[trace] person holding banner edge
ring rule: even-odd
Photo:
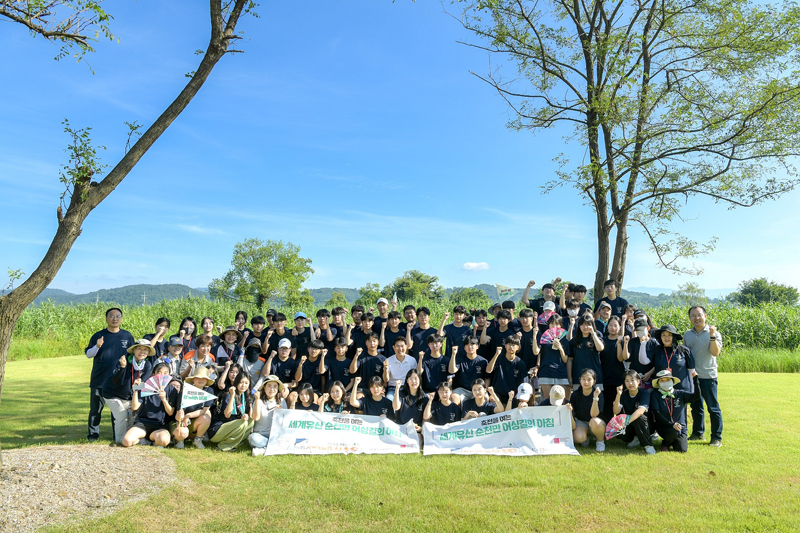
[[[586,368],[582,370],[579,376],[581,386],[571,394],[570,403],[573,407],[573,416],[576,426],[573,432],[573,439],[576,444],[588,445],[590,436],[594,436],[597,440],[596,452],[605,452],[605,434],[606,424],[600,416],[603,408],[603,392],[596,386],[597,376],[595,370]]]
[[[371,376],[369,383],[369,394],[360,399],[357,398],[358,388],[362,378],[357,376],[354,380],[354,385],[350,397],[350,405],[357,409],[361,409],[364,415],[385,417],[394,420],[394,411],[392,402],[384,396],[384,385],[381,376]]]
[[[452,389],[448,381],[442,381],[437,388],[437,393],[439,397],[439,401],[434,401],[434,392],[428,395],[429,400],[426,405],[423,415],[423,420],[431,423],[435,425],[445,425],[451,423],[461,421],[461,410],[460,406],[451,400]]]

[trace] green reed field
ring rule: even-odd
[[[715,305],[708,308],[709,322],[717,326],[724,338],[725,348],[720,361],[720,370],[727,372],[800,372],[800,306],[768,305],[757,308],[740,308],[723,305]],[[9,354],[9,361],[65,356],[82,353],[92,334],[105,327],[104,312],[111,304],[105,303],[70,306],[45,303],[39,306],[26,309],[16,327]],[[199,323],[203,316],[211,316],[219,326],[231,325],[237,310],[244,309],[251,318],[260,312],[253,306],[214,301],[202,298],[186,298],[161,302],[153,305],[124,307],[123,327],[131,332],[137,338],[154,331],[155,318],[164,316],[172,321],[171,334],[177,334],[182,317],[191,316]],[[690,328],[686,308],[666,306],[648,310],[656,326],[671,323],[681,332]],[[486,302],[482,300],[460,302],[410,302],[417,306],[426,305],[432,312],[431,325],[438,327],[445,313],[452,310],[454,305],[461,304],[468,308],[486,307]],[[317,308],[298,309],[279,309],[289,317],[289,326],[295,312],[302,311],[313,317]]]
[[[797,531],[800,527],[800,476],[800,449],[793,440],[800,430],[797,408],[796,390],[800,387],[800,374],[784,374],[777,380],[767,374],[721,374],[719,392],[725,425],[721,449],[692,441],[687,454],[661,453],[650,457],[611,442],[603,455],[580,447],[581,456],[514,457],[398,456],[298,456],[252,457],[246,447],[228,454],[209,449],[164,450],[177,464],[178,477],[165,489],[102,518],[86,521],[80,516],[53,515],[49,531],[94,532],[180,531],[190,529],[214,532],[265,531],[409,531],[422,532],[553,531],[710,532]],[[90,363],[84,356],[9,362],[0,411],[0,432],[4,449],[59,443],[85,443]],[[111,440],[108,413],[104,413],[100,443],[85,446],[107,446]]]

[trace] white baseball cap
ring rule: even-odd
[[[530,383],[523,383],[519,385],[517,392],[517,401],[529,401],[533,393],[533,389]]]
[[[291,348],[291,342],[289,339],[283,338],[285,339],[281,339],[278,345],[279,348],[288,347],[286,348]]]

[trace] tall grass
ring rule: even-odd
[[[10,360],[33,358],[52,347],[62,352],[51,355],[68,355],[81,353],[92,334],[105,326],[104,312],[112,304],[106,303],[71,305],[56,305],[48,302],[26,309],[16,326],[10,356]],[[708,320],[722,332],[726,348],[763,348],[795,351],[800,345],[800,307],[772,304],[756,308],[735,307],[727,305],[713,305],[708,307]],[[156,317],[167,317],[173,322],[169,334],[176,334],[182,317],[191,316],[199,322],[202,317],[211,316],[219,326],[232,325],[237,310],[245,310],[251,318],[259,313],[255,306],[210,300],[203,298],[186,298],[166,301],[147,306],[123,306],[123,328],[129,330],[136,337],[153,332]],[[680,331],[688,330],[690,326],[686,307],[654,307],[648,311],[655,325],[672,324]],[[441,302],[421,301],[409,302],[418,307],[424,305],[432,311],[431,324],[437,328],[446,312],[452,312],[453,305],[460,304],[468,308],[485,306],[485,300],[454,302],[446,300]],[[317,307],[279,309],[288,317],[290,326],[295,312],[302,311],[312,318],[316,314]],[[400,310],[408,302],[401,302]]]
[[[105,311],[114,304],[105,302],[74,305],[56,305],[50,302],[45,302],[37,307],[30,307],[25,310],[15,328],[9,360],[34,358],[24,353],[31,349],[31,354],[40,352],[47,342],[55,342],[59,349],[69,351],[58,355],[74,355],[82,352],[93,333],[105,327]],[[123,311],[123,328],[131,332],[135,338],[154,332],[156,318],[167,317],[172,323],[168,335],[177,334],[182,318],[189,316],[196,320],[199,328],[201,319],[206,316],[213,318],[216,325],[232,325],[237,311],[242,310],[247,312],[249,318],[266,312],[260,311],[253,305],[211,300],[204,298],[185,298],[165,301],[147,306],[120,306]],[[431,325],[437,328],[446,312],[452,312],[453,305],[460,304],[468,308],[485,307],[485,300],[450,302],[446,300],[440,302],[423,301],[411,302],[417,307],[425,305],[432,313]],[[278,310],[287,315],[289,328],[293,325],[293,315],[300,310],[310,317],[314,317],[319,307],[309,306],[300,308],[282,308]],[[408,303],[402,302],[399,311]]]
[[[800,347],[800,307],[777,304],[768,304],[757,307],[738,307],[725,304],[707,306],[709,324],[716,325],[722,335],[726,347],[773,348],[795,350]],[[687,331],[691,326],[688,316],[688,307],[664,306],[651,309],[648,313],[657,327],[666,324],[674,324],[679,331]]]

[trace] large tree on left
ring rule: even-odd
[[[0,297],[0,398],[2,393],[7,355],[14,328],[23,311],[51,282],[59,270],[80,233],[84,220],[123,180],[143,156],[187,106],[203,85],[220,59],[233,50],[231,45],[237,37],[236,28],[241,16],[256,6],[251,0],[210,0],[210,41],[200,63],[184,88],[158,118],[150,125],[113,168],[102,180],[92,181],[96,168],[79,158],[72,157],[74,166],[61,177],[66,182],[67,194],[56,211],[58,226],[49,248],[35,271],[18,287]],[[0,16],[18,23],[28,28],[34,36],[38,35],[65,44],[59,57],[72,48],[79,57],[91,50],[90,41],[98,35],[110,36],[107,24],[110,17],[103,11],[100,1],[74,0],[54,0],[22,1],[0,0]],[[75,144],[80,147],[80,138]]]

